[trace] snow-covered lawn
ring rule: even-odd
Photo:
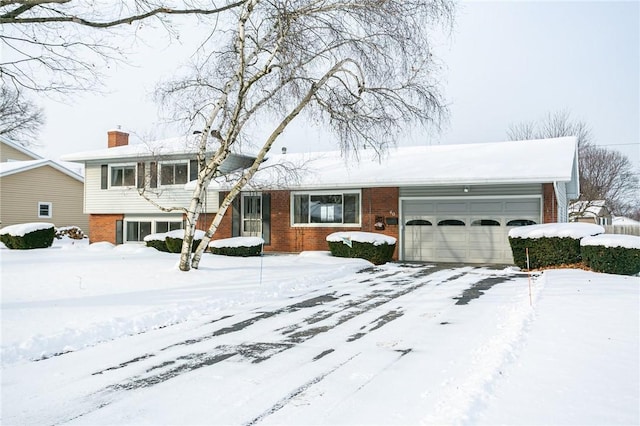
[[[55,248],[23,251],[1,249],[2,377],[0,424],[427,424],[640,424],[640,279],[574,270],[552,270],[531,276],[531,297],[528,277],[511,268],[388,264],[374,268],[364,260],[333,258],[324,253],[246,258],[205,255],[200,270],[184,273],[177,270],[177,256],[137,246],[57,244]]]

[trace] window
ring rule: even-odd
[[[405,224],[408,226],[431,226],[432,224],[430,221],[421,219],[412,219],[414,220],[410,220]]]
[[[38,202],[38,217],[41,218],[51,218],[52,216],[52,203],[48,202]]]
[[[156,227],[155,233],[164,233],[175,230],[180,229],[182,229],[183,225],[182,221],[158,221],[155,223]]]
[[[477,219],[479,220],[474,220],[471,224],[471,226],[500,226],[500,224],[498,221],[491,219]]]
[[[186,163],[161,164],[160,169],[160,181],[161,185],[167,185],[186,184],[188,180],[188,163],[184,162]]]
[[[141,222],[133,221],[126,221],[126,241],[130,242],[143,241],[144,237],[151,234],[151,221],[139,221]]]
[[[293,212],[292,216],[294,225],[306,224],[317,225],[325,224],[340,225],[345,224],[356,225],[360,224],[360,192],[356,193],[301,193],[293,194]]]
[[[535,221],[526,219],[515,219],[517,220],[512,220],[508,221],[507,226],[522,226],[535,225],[536,223]]]
[[[465,222],[461,220],[455,219],[445,219],[447,220],[442,220],[438,222],[438,226],[465,226]]]
[[[135,165],[129,165],[127,166],[111,166],[111,187],[116,187],[135,186]]]

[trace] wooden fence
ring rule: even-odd
[[[603,227],[605,228],[605,233],[610,234],[624,234],[629,235],[640,236],[640,225],[607,225]]]

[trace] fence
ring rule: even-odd
[[[605,233],[610,234],[624,234],[629,235],[640,236],[640,225],[607,225],[603,227],[605,228]]]

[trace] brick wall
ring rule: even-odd
[[[553,185],[552,183],[543,184],[543,223],[552,223],[557,222],[557,202]]]
[[[124,216],[123,214],[91,214],[89,217],[89,237],[90,243],[106,241],[116,245],[116,220],[123,220]]]
[[[399,190],[395,187],[387,187],[385,188],[368,188],[362,189],[361,199],[362,217],[362,225],[358,227],[291,227],[290,208],[290,191],[268,191],[271,195],[271,243],[263,248],[268,252],[291,252],[295,253],[305,251],[328,250],[326,236],[337,231],[360,231],[381,233],[399,239],[399,225],[384,225],[384,229],[375,229],[376,217],[384,219],[389,217],[398,218],[398,204]],[[231,209],[229,209],[213,239],[231,238],[232,220]],[[223,199],[226,194],[222,193],[219,199]],[[395,260],[398,255],[396,247]]]
[[[128,141],[129,135],[128,133],[116,130],[108,131],[108,148],[112,148],[115,147],[128,145]]]

